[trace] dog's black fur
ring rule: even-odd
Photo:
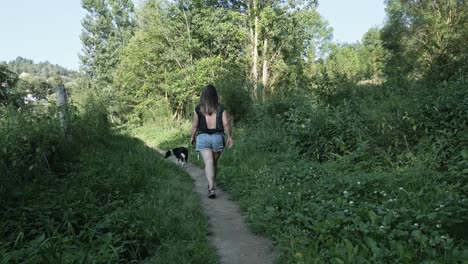
[[[179,147],[170,150],[166,152],[165,157],[166,158],[167,158],[173,155],[176,157],[178,162],[182,162],[181,166],[183,166],[187,164],[188,158],[188,149],[184,147]]]

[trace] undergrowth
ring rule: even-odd
[[[462,84],[443,84],[436,86],[414,84],[410,87],[392,87],[388,85],[368,87],[343,87],[328,95],[278,95],[265,103],[254,106],[254,110],[234,130],[234,148],[225,151],[220,161],[218,180],[221,186],[232,194],[246,213],[251,227],[257,232],[270,235],[282,253],[279,263],[459,263],[468,259],[467,235],[468,217],[467,183],[468,145],[468,95]],[[189,125],[157,134],[151,141],[167,148],[184,143],[189,135]],[[151,131],[147,125],[142,131]]]
[[[174,165],[164,162],[161,155],[138,139],[132,138],[124,131],[111,130],[106,119],[106,112],[99,103],[90,101],[85,107],[85,113],[72,110],[69,135],[65,136],[57,120],[54,109],[2,109],[0,128],[1,140],[0,159],[0,263],[217,263],[217,257],[207,238],[208,231],[206,217],[202,214],[198,199],[192,192],[192,181]]]

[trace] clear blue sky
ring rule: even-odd
[[[81,50],[81,42],[79,36],[81,32],[81,21],[85,14],[80,0],[0,0],[1,11],[0,36],[0,61],[9,61],[21,56],[39,62],[47,60],[54,64],[58,64],[67,68],[77,70],[79,66],[78,54]],[[362,36],[370,27],[382,25],[385,16],[383,0],[319,0],[319,11],[334,29],[334,40],[342,42],[353,42],[361,40]],[[134,0],[136,4],[142,0]]]
[[[384,0],[319,0],[319,4],[318,11],[329,23],[333,30],[333,41],[353,43],[351,42],[361,41],[363,34],[367,32],[368,29],[374,26],[382,26],[385,18],[385,10]]]
[[[81,6],[81,0],[0,0],[1,4],[0,41],[0,61],[9,61],[14,59],[19,56],[34,60],[35,62],[48,61],[54,64],[58,64],[70,69],[78,69],[78,54],[81,50],[81,41],[79,37],[81,30],[81,21],[85,13]]]

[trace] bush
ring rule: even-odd
[[[50,113],[46,111],[21,109],[17,109],[14,107],[6,107],[0,119],[0,144],[2,147],[0,154],[1,170],[3,170],[2,177],[3,180],[10,179],[14,181],[24,181],[32,178],[47,171],[53,170],[53,166],[50,162],[55,154],[58,147],[62,142],[61,130],[57,119],[49,117]]]
[[[275,239],[283,253],[283,263],[325,263],[428,262],[455,263],[467,258],[466,238],[468,233],[467,178],[468,148],[466,123],[468,119],[467,90],[457,83],[434,85],[416,83],[406,87],[391,86],[355,87],[353,91],[338,92],[330,97],[315,96],[300,100],[292,96],[260,105],[250,116],[249,123],[236,130],[237,138],[235,148],[224,153],[218,180],[239,202],[243,210],[247,211],[250,224],[259,232],[265,232]]]
[[[248,91],[248,88],[244,82],[240,80],[232,78],[227,78],[219,81],[218,87],[220,95],[220,100],[224,105],[227,111],[231,116],[234,122],[242,121],[247,115],[251,109],[252,105],[252,100]]]

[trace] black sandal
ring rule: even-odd
[[[209,190],[211,189],[208,189],[208,198],[215,198],[216,196],[214,187],[213,189]]]

